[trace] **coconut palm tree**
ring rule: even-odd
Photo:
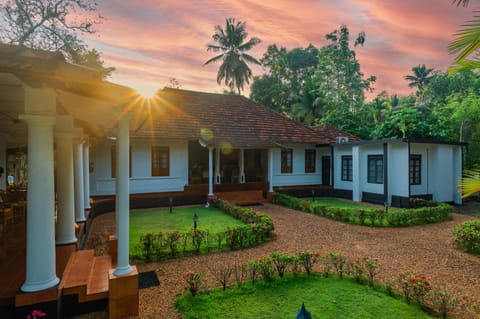
[[[234,18],[228,18],[224,29],[219,25],[215,25],[215,31],[212,38],[217,44],[207,44],[207,51],[220,52],[222,53],[206,61],[204,65],[222,60],[222,63],[217,74],[217,81],[220,85],[222,81],[233,91],[236,87],[239,95],[244,86],[252,77],[252,72],[247,63],[252,63],[260,65],[259,61],[245,52],[249,50],[260,42],[259,38],[253,37],[245,42],[248,35],[246,31],[246,23],[240,21],[236,22]]]
[[[433,77],[432,73],[434,69],[432,68],[426,68],[425,64],[421,64],[423,65],[419,65],[412,68],[413,74],[414,75],[407,75],[403,78],[411,82],[409,82],[408,86],[412,88],[417,87],[419,91],[422,91],[425,87],[430,81]]]

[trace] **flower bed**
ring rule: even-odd
[[[184,274],[185,290],[190,293],[177,298],[174,305],[188,318],[206,318],[231,317],[233,312],[238,318],[254,318],[259,316],[268,318],[279,317],[292,310],[288,307],[280,306],[279,302],[283,305],[291,303],[301,295],[301,301],[306,301],[318,317],[320,313],[326,317],[343,317],[350,312],[352,308],[363,311],[364,318],[432,318],[418,309],[445,318],[464,306],[464,302],[444,287],[438,289],[432,286],[426,276],[402,273],[397,276],[397,283],[387,282],[380,283],[376,280],[382,267],[377,260],[369,257],[353,259],[338,253],[329,253],[321,255],[308,251],[299,251],[295,254],[289,254],[274,252],[267,256],[240,264],[222,265],[209,271],[220,285],[221,289],[213,290],[204,288],[202,278],[207,274],[188,271]],[[343,299],[339,296],[357,294],[352,290],[346,290],[345,281],[355,290],[353,283],[370,286],[369,289],[361,291],[356,297]],[[406,312],[392,316],[390,312],[400,312],[396,305],[400,299],[415,307],[404,307]],[[314,282],[318,282],[319,286],[332,285],[329,289],[320,291],[319,287],[311,289],[309,285]],[[370,299],[370,294],[374,291],[378,297],[382,293],[382,301],[378,302]],[[237,295],[243,288],[248,289],[248,294]],[[218,300],[222,300],[225,307],[219,308]],[[286,295],[295,297],[285,303]],[[396,307],[385,313],[385,307]],[[248,298],[247,295],[256,296],[257,294],[263,297]],[[337,300],[329,307],[332,300]],[[239,304],[233,300],[241,300]],[[234,305],[225,300],[230,300]],[[225,292],[230,287],[229,291]]]
[[[424,224],[450,220],[449,214],[453,209],[450,205],[442,203],[436,203],[436,206],[431,205],[427,207],[423,207],[412,209],[391,209],[387,210],[378,208],[354,208],[356,209],[327,206],[320,203],[304,200],[277,192],[274,196],[274,203],[280,205],[294,209],[339,221],[360,225],[384,227],[393,226],[407,226]]]
[[[150,232],[140,236],[140,242],[135,248],[135,252],[132,257],[148,261],[154,261],[196,253],[219,251],[227,249],[232,250],[241,249],[254,246],[262,243],[270,239],[274,228],[272,219],[268,216],[264,214],[259,214],[248,208],[236,206],[222,200],[217,199],[212,202],[212,206],[245,223],[245,225],[233,227],[227,227],[224,231],[213,233],[199,228],[190,230],[185,232],[175,231],[154,233]]]

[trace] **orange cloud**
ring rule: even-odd
[[[203,66],[204,62],[215,55],[205,50],[216,24],[224,25],[226,18],[233,17],[241,21],[246,21],[249,35],[259,37],[263,42],[250,52],[259,59],[271,43],[289,49],[306,46],[311,43],[318,47],[327,44],[324,35],[344,24],[348,26],[352,36],[363,30],[367,35],[365,46],[356,48],[357,53],[364,75],[377,75],[376,94],[385,89],[390,94],[408,94],[412,91],[407,86],[404,75],[409,74],[412,67],[422,63],[444,71],[453,59],[448,54],[446,48],[458,26],[471,17],[470,9],[453,7],[449,0],[406,0],[402,1],[358,0],[319,1],[315,0],[281,0],[260,2],[253,0],[206,0],[200,1],[188,0],[138,0],[134,4],[120,0],[105,0],[100,3],[99,12],[107,19],[98,28],[98,36],[88,36],[87,42],[102,52],[106,65],[117,67],[113,80],[122,84],[135,83],[165,86],[172,77],[178,80],[182,88],[188,89],[220,92],[224,89],[215,82],[218,65]],[[258,67],[253,67],[254,74],[258,75],[263,71]]]

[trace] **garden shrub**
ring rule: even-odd
[[[381,227],[388,226],[406,226],[432,223],[449,220],[450,218],[449,214],[453,209],[450,205],[436,202],[416,199],[415,203],[421,207],[414,209],[389,209],[387,213],[383,208],[357,208],[331,207],[320,203],[300,199],[281,193],[275,193],[274,198],[274,203],[283,206],[335,220],[349,223],[370,226],[377,226]]]
[[[279,277],[282,278],[284,275],[288,267],[291,263],[292,262],[292,258],[290,255],[281,253],[273,252],[270,256],[274,266],[276,270]]]
[[[240,220],[248,225],[227,228],[222,232],[211,234],[207,231],[199,229],[193,229],[184,233],[175,231],[156,234],[150,233],[140,236],[140,243],[134,247],[136,250],[135,257],[150,261],[161,259],[163,257],[175,257],[180,253],[187,254],[187,249],[193,247],[194,253],[199,253],[203,250],[209,252],[216,248],[219,251],[223,249],[225,245],[232,250],[255,246],[270,239],[273,233],[274,227],[272,219],[267,214],[258,214],[253,210],[248,208],[232,205],[225,201],[216,198],[211,205],[221,210],[235,218]]]
[[[236,263],[232,266],[223,265],[218,268],[210,269],[215,279],[221,286],[222,291],[227,289],[232,273],[238,286],[242,285],[244,280],[248,280],[254,285],[261,277],[266,282],[274,281],[275,270],[280,278],[286,274],[286,269],[291,265],[290,271],[295,275],[299,265],[302,265],[307,275],[313,274],[313,266],[319,259],[319,255],[308,251],[300,251],[293,255],[283,253],[273,252],[268,256],[246,262],[241,265]],[[461,301],[451,292],[445,288],[438,290],[433,288],[425,275],[414,275],[410,273],[403,273],[398,276],[398,288],[403,294],[407,303],[415,302],[429,314],[436,313],[442,318],[447,318],[449,314],[465,305],[465,301]],[[366,257],[348,262],[350,259],[338,253],[328,253],[322,256],[326,266],[323,271],[329,273],[334,269],[340,279],[345,274],[351,275],[346,278],[362,284],[368,284],[378,291],[382,291],[389,296],[398,297],[397,291],[394,290],[394,285],[388,281],[383,284],[374,283],[374,279],[380,268],[378,261],[370,257]],[[187,289],[193,297],[198,294],[202,281],[202,274],[189,271],[184,274]],[[367,278],[363,277],[365,273]]]
[[[480,253],[480,220],[471,220],[455,226],[453,231],[457,245],[467,252],[478,254]]]

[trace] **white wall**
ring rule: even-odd
[[[136,193],[182,191],[187,183],[188,185],[188,144],[186,141],[164,140],[155,140],[153,145],[150,140],[138,140],[132,139],[130,143],[132,151],[132,175],[130,178],[130,193]],[[111,177],[111,148],[116,142],[104,139],[93,144],[91,151],[91,160],[94,164],[94,170],[91,174],[90,179],[91,195],[111,195],[115,194],[115,179]],[[165,146],[170,148],[170,176],[151,176],[151,151],[152,145],[159,146]]]
[[[330,148],[315,148],[315,145],[300,145],[296,144],[288,145],[288,144],[284,147],[293,149],[293,168],[292,173],[281,173],[281,149],[279,148],[273,149],[273,186],[311,185],[321,184],[321,156],[330,156]],[[305,173],[305,149],[316,149],[316,169],[315,173]]]
[[[429,168],[429,184],[430,192],[433,193],[433,199],[437,201],[446,202],[454,202],[457,204],[461,204],[461,197],[457,185],[462,173],[461,171],[462,165],[461,146],[453,145],[431,145],[430,147],[432,155],[431,156],[431,164]]]
[[[342,156],[352,155],[352,146],[346,146],[340,145],[342,146],[335,146],[334,153],[334,185],[335,189],[352,190],[353,186],[352,181],[341,181],[342,171]],[[357,169],[353,168],[353,179],[355,179],[356,174],[356,170]]]
[[[383,194],[384,190],[384,186],[382,182],[382,184],[378,184],[368,183],[368,155],[383,155],[383,144],[378,145],[363,145],[359,147],[359,164],[360,170],[359,174],[360,180],[360,192],[368,192],[372,193]],[[386,164],[384,161],[384,165]],[[384,178],[385,181],[385,175]]]
[[[410,185],[410,192],[411,196],[429,194],[432,192],[430,181],[430,175],[429,168],[432,162],[432,156],[431,152],[432,146],[431,144],[413,144],[413,142],[410,146],[410,155],[421,155],[421,185]]]
[[[409,197],[409,168],[408,143],[393,143],[388,145],[388,192],[388,200],[391,201],[391,196],[396,196]],[[422,162],[424,157],[422,155]],[[423,164],[422,167],[423,170]]]

